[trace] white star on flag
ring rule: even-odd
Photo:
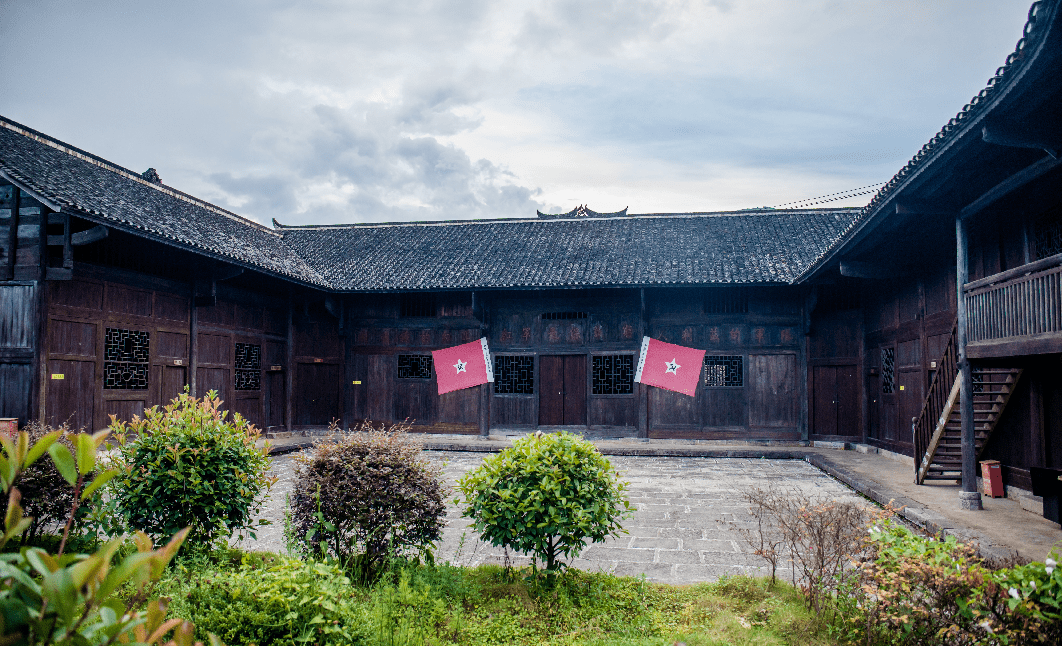
[[[667,365],[666,373],[674,374],[677,375],[677,369],[682,367],[677,363],[675,357],[669,362],[665,362],[666,367]]]
[[[459,373],[466,372],[466,368],[467,362],[459,360],[454,366],[456,368],[456,372]]]

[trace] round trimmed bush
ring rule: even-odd
[[[623,532],[620,521],[632,512],[624,493],[627,487],[605,457],[589,442],[569,433],[543,434],[539,432],[522,438],[500,453],[486,459],[480,467],[466,474],[458,483],[466,507],[462,514],[473,519],[475,529],[490,543],[533,555],[546,563],[546,569],[552,572],[564,566],[559,558],[576,556],[588,542],[599,542]]]
[[[112,418],[111,429],[117,440],[115,464],[123,472],[112,481],[117,506],[131,529],[140,530],[155,537],[168,537],[185,527],[190,527],[189,539],[202,543],[223,539],[235,532],[246,531],[254,537],[252,521],[275,479],[267,474],[271,462],[267,447],[259,448],[254,444],[260,432],[237,413],[229,421],[214,390],[201,399],[182,393],[164,408],[153,407],[144,411],[144,418],[135,417],[127,424]]]
[[[446,489],[440,481],[438,468],[423,459],[421,446],[407,435],[402,425],[376,429],[366,422],[357,432],[335,434],[316,444],[310,454],[299,458],[291,501],[292,533],[310,551],[332,555],[350,564],[367,579],[373,579],[386,559],[401,556],[422,556],[431,559],[431,545],[439,539],[444,525]]]

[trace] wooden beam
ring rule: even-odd
[[[968,356],[973,359],[985,359],[1032,355],[1053,354],[1062,352],[1062,332],[1049,332],[1040,334],[989,340],[970,343],[967,347]]]
[[[88,230],[75,233],[70,236],[70,244],[74,246],[80,246],[90,244],[107,238],[109,234],[109,229],[101,224]]]
[[[1062,164],[1062,160],[1047,156],[1008,177],[987,191],[960,211],[960,219],[964,220],[983,210],[996,201],[1013,191],[1038,178]]]
[[[982,128],[982,139],[987,143],[1009,147],[1036,149],[1044,150],[1052,159],[1059,159],[1059,152],[1062,147],[1062,133],[1035,128],[1015,128],[996,123],[986,123]]]
[[[904,275],[903,272],[898,272],[872,263],[860,261],[851,261],[841,260],[839,264],[839,270],[842,276],[856,278],[881,280],[898,278]]]

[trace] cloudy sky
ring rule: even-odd
[[[0,114],[137,171],[155,167],[165,183],[266,223],[273,217],[286,224],[533,216],[536,209],[560,213],[583,203],[598,211],[683,212],[774,206],[886,181],[984,85],[1018,40],[1031,0],[569,0],[523,1],[185,0],[0,0],[0,60],[4,61]],[[827,205],[866,204],[866,195]]]

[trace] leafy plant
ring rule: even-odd
[[[498,454],[484,460],[481,466],[465,475],[458,483],[466,507],[462,515],[472,518],[476,530],[491,544],[529,553],[544,561],[548,572],[555,572],[566,565],[559,559],[577,555],[589,541],[599,542],[622,532],[621,520],[631,513],[630,504],[624,495],[627,485],[591,443],[569,433],[543,434],[539,432],[522,438]]]
[[[145,410],[143,418],[135,417],[127,424],[112,417],[110,427],[118,440],[115,464],[122,470],[113,487],[118,506],[131,528],[156,536],[169,536],[183,527],[189,527],[192,541],[207,543],[242,530],[255,537],[253,520],[275,478],[267,475],[270,463],[267,446],[256,448],[255,444],[259,431],[236,413],[229,422],[215,391],[211,391],[202,400],[183,393],[162,409],[155,407]]]
[[[440,481],[438,469],[422,458],[420,445],[409,438],[403,425],[376,429],[366,422],[356,432],[345,434],[334,433],[316,444],[309,455],[297,458],[296,477],[291,498],[292,530],[295,538],[310,551],[327,554],[349,563],[369,581],[378,575],[381,564],[390,557],[421,556],[431,560],[431,545],[440,538],[444,523],[446,490]]]
[[[872,556],[863,566],[859,591],[860,607],[868,636],[895,644],[964,644],[981,643],[1024,644],[1035,643],[1056,644],[1062,637],[1062,573],[1057,572],[1055,560],[993,570],[978,554],[975,546],[958,542],[952,535],[941,540],[919,536],[898,525],[883,523],[870,531]]]
[[[173,644],[191,645],[193,626],[179,619],[165,620],[166,606],[162,600],[152,601],[144,612],[127,607],[116,594],[120,586],[130,586],[137,592],[150,580],[158,578],[184,540],[187,530],[179,532],[161,549],[153,550],[150,538],[141,533],[136,536],[137,552],[114,564],[121,541],[115,538],[92,555],[64,554],[65,543],[80,501],[87,499],[118,472],[108,469],[89,479],[96,468],[97,449],[106,437],[106,432],[92,435],[81,433],[70,438],[73,450],[58,442],[61,431],[52,431],[31,444],[28,433],[22,432],[14,439],[0,438],[4,452],[0,459],[0,484],[8,499],[0,548],[29,530],[33,521],[23,515],[20,492],[13,485],[24,471],[48,453],[58,471],[73,489],[73,500],[58,553],[53,555],[38,547],[23,547],[16,553],[0,553],[0,632],[3,643],[43,645],[58,644],[111,644],[116,641],[157,644],[173,631]]]
[[[22,543],[28,545],[39,544],[45,529],[59,526],[65,521],[74,501],[74,487],[62,475],[52,460],[36,460],[21,471],[15,483],[20,493],[23,511],[32,521],[26,532],[20,537]],[[58,433],[55,441],[65,445],[68,451],[74,448],[70,439],[73,435],[68,427],[63,425],[56,429],[37,421],[32,421],[24,429],[32,444],[53,433]],[[88,504],[93,502],[94,497],[85,501],[86,505],[79,505],[75,518],[75,528],[89,510]],[[0,501],[0,512],[6,512],[6,499]]]

